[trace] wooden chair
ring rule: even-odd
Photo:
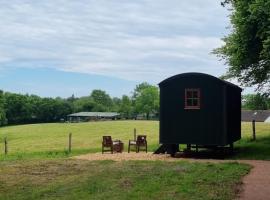
[[[111,136],[103,136],[102,147],[102,155],[105,151],[106,152],[110,151],[113,155],[113,142]]]
[[[146,151],[147,154],[147,142],[146,137],[148,136],[144,135],[138,135],[136,142],[136,148],[137,152],[136,150],[137,154],[139,152],[141,147],[144,147],[144,149],[142,149]]]
[[[129,140],[128,150],[128,154],[130,151],[130,147],[133,146],[135,147],[137,153],[137,144],[136,140]]]
[[[136,129],[134,129],[134,140],[129,140],[128,149],[128,154],[130,151],[131,146],[134,146],[136,150],[137,153],[137,149],[136,136]]]

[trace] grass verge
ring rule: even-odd
[[[119,200],[124,199],[160,199],[199,199],[203,200],[212,199],[221,199],[223,200],[235,198],[238,186],[243,176],[249,172],[250,166],[236,163],[221,163],[217,164],[205,163],[174,162],[154,161],[125,161],[121,162],[105,161],[88,161],[67,159],[39,161],[37,160],[27,161],[4,161],[0,163],[0,199],[25,199],[29,200],[34,199],[96,199],[100,200],[105,199]]]

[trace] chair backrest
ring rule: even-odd
[[[144,135],[138,135],[137,138],[137,144],[146,144],[146,137],[148,136]]]
[[[111,146],[113,144],[111,136],[103,136],[103,145],[106,146]]]

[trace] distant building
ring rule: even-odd
[[[270,110],[242,110],[241,116],[241,120],[245,122],[249,122],[253,120],[257,121],[258,122],[266,122],[270,123]]]
[[[119,118],[120,116],[120,114],[115,112],[78,112],[80,113],[75,113],[67,115],[67,118],[69,122],[84,122],[88,121],[103,120],[114,120]]]

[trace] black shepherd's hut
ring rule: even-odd
[[[176,153],[179,144],[183,144],[206,147],[233,145],[233,143],[241,138],[241,88],[233,84],[210,75],[201,73],[184,73],[169,78],[159,83],[160,91],[160,143],[162,146],[155,152],[160,153],[165,152]]]

